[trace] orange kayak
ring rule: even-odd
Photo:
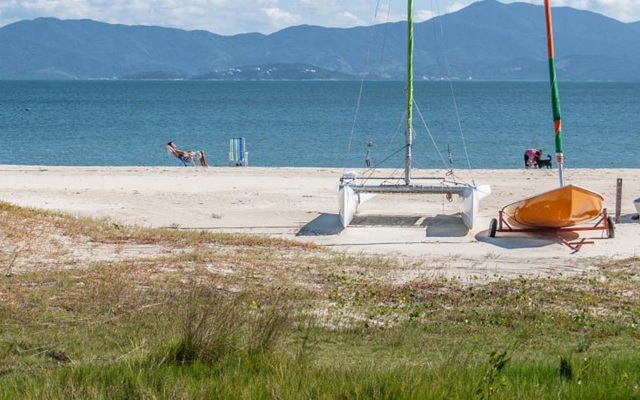
[[[505,206],[502,211],[508,222],[528,227],[543,228],[557,228],[568,227],[595,219],[602,213],[604,197],[597,193],[575,185],[567,185]]]

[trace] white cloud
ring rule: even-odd
[[[624,22],[634,22],[640,20],[640,3],[636,0],[594,0],[590,1],[586,1],[586,5],[583,9],[588,9],[595,12],[604,14]]]
[[[434,10],[422,9],[424,10],[419,10],[415,12],[414,21],[417,22],[422,22],[433,18],[437,16],[437,12],[433,11]]]
[[[640,21],[640,1],[636,0],[552,0],[552,7],[570,7],[582,10],[586,10],[607,16],[623,22],[633,22]],[[499,0],[506,3],[511,3],[516,1],[539,5],[543,5],[543,0]]]
[[[365,21],[360,18],[356,15],[350,12],[342,12],[337,15],[330,20],[330,26],[339,27],[349,27],[366,25],[370,23],[370,21]]]
[[[472,0],[467,0],[469,1],[453,1],[446,7],[445,8],[444,12],[447,13],[455,12],[460,10],[470,5],[470,4],[476,2]]]
[[[304,20],[300,16],[290,12],[285,11],[279,8],[274,7],[270,8],[262,8],[261,11],[267,19],[267,25],[278,30],[284,28],[288,26],[301,24]]]

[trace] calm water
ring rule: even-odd
[[[227,165],[228,138],[239,136],[246,137],[251,166],[358,167],[363,166],[367,140],[373,141],[372,160],[386,167],[400,166],[403,162],[404,126],[404,84],[399,82],[365,82],[359,102],[360,82],[247,82],[83,81],[79,82],[17,81],[0,81],[0,134],[4,143],[0,164],[87,166],[178,166],[178,162],[167,155],[164,144],[172,139],[181,148],[206,150],[210,165]],[[538,147],[553,155],[553,137],[549,87],[548,83],[442,82],[419,82],[414,90],[419,110],[414,113],[416,136],[413,149],[414,165],[421,168],[442,168],[448,164],[447,148],[451,149],[454,168],[520,168],[525,147]],[[594,167],[601,168],[638,168],[637,154],[640,124],[640,84],[618,83],[568,83],[560,85],[566,168]]]

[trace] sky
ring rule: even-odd
[[[39,17],[54,17],[62,19],[89,19],[109,23],[131,25],[149,25],[192,30],[203,30],[222,35],[231,35],[254,32],[269,34],[289,26],[305,24],[327,27],[352,27],[405,19],[406,2],[402,0],[0,0],[0,27],[21,20],[30,20]],[[598,13],[625,22],[640,21],[640,0],[552,0],[552,7],[566,6]],[[414,0],[414,22],[421,22],[436,16],[453,12],[480,0]],[[519,2],[542,5],[544,0],[516,0]],[[511,3],[515,0],[498,0],[503,3]],[[379,3],[379,10],[376,18],[375,11]]]

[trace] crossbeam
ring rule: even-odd
[[[386,184],[378,185],[363,185],[351,184],[350,187],[357,193],[415,193],[438,194],[461,194],[465,192],[465,190],[469,190],[469,186],[460,184],[426,185],[414,185],[416,184],[406,185],[400,184],[398,185]]]

